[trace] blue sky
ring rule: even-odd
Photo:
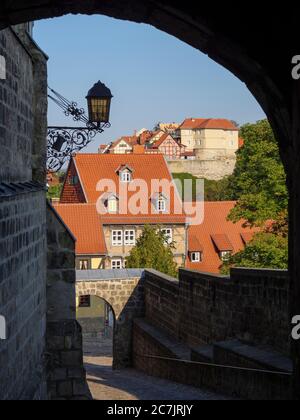
[[[216,118],[228,118],[241,124],[258,120],[265,117],[264,113],[245,85],[225,69],[195,49],[173,37],[150,26],[121,21],[101,16],[64,16],[66,17],[36,22],[34,32],[35,40],[49,56],[49,85],[69,99],[75,100],[82,106],[86,108],[85,96],[90,87],[99,79],[110,87],[114,96],[111,115],[112,127],[96,138],[86,151],[95,152],[99,145],[116,139],[123,135],[131,135],[134,131],[144,127],[151,129],[158,121],[169,122],[181,122],[187,117]],[[49,125],[73,125],[72,120],[66,118],[56,106],[49,103]]]

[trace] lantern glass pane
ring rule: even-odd
[[[91,98],[90,101],[90,120],[93,122],[105,122],[103,123],[109,122],[110,104],[110,99],[106,98]]]

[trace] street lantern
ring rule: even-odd
[[[89,144],[97,134],[103,133],[105,128],[110,128],[109,118],[110,116],[111,101],[113,97],[110,90],[104,84],[99,81],[90,90],[86,98],[88,103],[88,116],[84,109],[78,107],[77,103],[70,101],[49,87],[51,94],[47,95],[52,101],[62,109],[67,117],[71,116],[75,122],[85,123],[85,127],[48,127],[47,143],[47,170],[50,172],[58,172],[71,157],[75,153],[81,150]]]
[[[90,123],[95,123],[98,125],[102,123],[108,123],[110,114],[111,101],[113,97],[111,92],[109,88],[107,88],[104,84],[99,81],[99,82],[94,85],[92,89],[90,89],[86,98],[88,103],[89,119]]]

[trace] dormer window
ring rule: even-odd
[[[107,201],[107,208],[109,213],[118,213],[119,204],[118,201],[117,197],[113,196],[111,196]]]
[[[224,262],[228,262],[230,259],[232,255],[232,252],[230,251],[221,251],[219,255],[221,260]]]
[[[109,214],[117,214],[119,211],[119,200],[118,196],[112,193],[106,193],[102,195],[101,200],[105,208]]]
[[[162,193],[158,193],[151,197],[151,200],[156,212],[159,213],[166,213],[168,209],[168,200]]]
[[[212,240],[219,255],[220,259],[224,262],[228,262],[234,252],[234,249],[230,240],[227,234],[214,234],[216,235],[211,235]]]
[[[117,175],[119,176],[121,184],[122,183],[129,183],[132,181],[133,169],[127,165],[126,164],[122,164],[116,171]]]
[[[122,183],[130,183],[132,180],[132,176],[131,172],[127,171],[124,171],[120,173],[120,179]]]
[[[161,213],[166,212],[166,209],[167,205],[166,200],[162,197],[158,199],[157,204],[157,211]]]
[[[198,263],[202,262],[202,253],[200,252],[192,252],[191,255],[191,262],[194,263]]]

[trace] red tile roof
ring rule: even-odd
[[[107,252],[106,247],[103,230],[103,226],[97,213],[95,205],[83,204],[54,204],[55,209],[64,222],[68,227],[76,239],[76,255],[95,255],[99,256],[106,255]]]
[[[200,242],[197,236],[190,234],[189,237],[189,252],[203,252],[203,247]]]
[[[161,139],[157,140],[154,144],[153,142],[152,148],[157,149],[159,148],[170,135],[168,133],[164,133],[160,138]]]
[[[244,232],[240,234],[242,235],[241,236],[245,244],[246,244],[252,241],[252,240],[254,236],[254,232]]]
[[[227,235],[225,234],[219,234],[215,235],[211,235],[211,237],[218,251],[221,252],[231,251],[231,253],[234,249]]]
[[[207,119],[201,119],[197,118],[197,119],[192,118],[188,118],[181,124],[180,129],[190,129],[190,130],[199,128],[206,120]]]
[[[107,179],[115,182],[116,187],[116,191],[109,191],[116,193],[120,197],[120,179],[116,172],[123,164],[133,169],[133,180],[144,180],[148,188],[143,198],[146,204],[147,214],[143,215],[139,214],[134,216],[129,212],[125,215],[119,215],[127,223],[137,224],[139,223],[144,224],[143,219],[147,219],[146,223],[173,223],[173,219],[178,223],[184,224],[186,219],[184,214],[180,215],[175,215],[175,208],[183,206],[175,185],[172,184],[169,203],[170,211],[164,214],[154,214],[154,209],[151,197],[156,193],[162,192],[161,189],[158,191],[152,191],[152,180],[167,180],[172,182],[173,180],[164,156],[148,154],[139,155],[131,154],[127,155],[109,154],[79,154],[71,159],[75,162],[79,177],[86,197],[89,204],[95,204],[105,191],[97,191],[97,184],[102,180]],[[129,201],[138,191],[128,192],[128,199]],[[105,215],[105,219],[110,218],[113,222],[116,218],[116,215]]]
[[[234,124],[230,121],[226,119],[200,119],[188,118],[190,119],[186,119],[180,127],[180,129],[186,129],[190,130],[197,129],[218,129],[234,131],[239,131],[235,124]]]
[[[198,263],[192,263],[189,257],[187,260],[187,268],[210,273],[219,273],[222,265],[222,262],[219,256],[219,251],[228,251],[230,248],[234,254],[244,249],[245,245],[243,237],[249,239],[251,234],[252,238],[254,233],[259,231],[259,229],[243,228],[243,220],[235,224],[227,220],[228,215],[231,210],[235,206],[236,202],[206,202],[204,205],[204,222],[200,225],[190,226],[189,231],[189,252],[203,252],[202,262]],[[197,245],[196,238],[201,248],[197,250]]]

